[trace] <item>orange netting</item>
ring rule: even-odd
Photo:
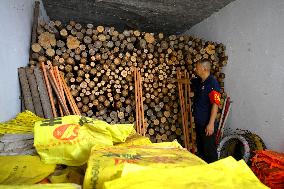
[[[260,150],[262,151],[257,151],[255,156],[252,159],[252,164],[251,168],[256,175],[264,184],[273,189],[284,189],[284,153],[280,153],[272,151],[266,150]]]

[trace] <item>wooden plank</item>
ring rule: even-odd
[[[21,67],[22,68],[18,68],[18,72],[20,83],[22,89],[24,101],[25,108],[30,111],[34,113],[35,113],[34,105],[33,104],[32,95],[30,89],[29,84],[25,70],[25,68]]]
[[[46,86],[43,79],[43,75],[39,68],[37,66],[34,70],[34,74],[37,82],[38,88],[39,93],[42,106],[45,118],[53,118],[53,115],[50,101],[47,90]]]
[[[43,111],[39,94],[36,80],[35,76],[33,72],[33,69],[31,68],[26,67],[25,69],[29,84],[30,90],[31,91],[32,99],[36,115],[41,116],[39,117],[44,117]]]

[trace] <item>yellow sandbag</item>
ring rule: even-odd
[[[23,133],[31,133],[33,132],[34,124],[36,121],[40,121],[44,119],[37,116],[33,113],[27,110],[23,112],[18,114],[15,119],[13,119],[3,123],[0,123],[0,134],[4,134]]]
[[[209,188],[220,189],[226,188],[230,189],[233,188],[238,189],[243,188],[266,189],[267,187],[262,184],[245,163],[243,160],[238,162],[231,157],[228,158],[223,159],[211,164],[176,168],[154,168],[136,165],[125,165],[125,169],[136,170],[122,174],[120,178],[110,181],[104,183],[104,189],[155,189],[159,188],[168,189],[205,189]]]
[[[62,117],[52,119],[48,119],[41,121],[35,123],[34,132],[34,145],[43,162],[50,164],[63,164],[71,166],[78,166],[87,162],[92,147],[112,146],[114,142],[124,142],[131,133],[135,132],[133,125],[134,124],[112,125],[100,120],[95,120],[91,118],[74,115]]]
[[[62,184],[43,184],[27,185],[0,185],[0,188],[3,189],[81,189],[81,186],[79,185],[69,183],[66,183]]]
[[[31,156],[25,155],[27,156],[0,156],[0,184],[14,184],[12,185],[21,184],[33,184],[38,182],[42,180],[48,176],[54,171],[55,167],[55,165],[48,165],[41,162],[39,157],[37,156]]]
[[[203,160],[183,149],[172,147],[146,146],[131,146],[127,147],[116,146],[112,147],[99,148],[93,148],[89,159],[87,168],[84,180],[84,189],[97,188],[101,188],[104,182],[112,180],[120,177],[122,172],[124,169],[125,164],[134,164],[157,168],[182,167],[198,165],[206,164]]]
[[[138,134],[134,134],[127,138],[125,142],[116,144],[115,146],[141,146],[148,145],[152,144],[152,143],[149,138],[142,136]]]

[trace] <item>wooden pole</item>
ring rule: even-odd
[[[139,86],[139,97],[138,97],[140,101],[139,106],[140,104],[141,118],[142,130],[142,134],[144,137],[146,133],[146,129],[147,129],[145,124],[144,115],[143,97],[142,92],[142,80],[140,71],[136,72],[138,73],[139,83],[138,82]]]
[[[137,74],[137,70],[135,67],[133,70],[134,74],[135,90],[135,94],[136,110],[136,129],[139,134],[141,133],[140,129],[139,114],[139,108],[138,93],[138,87]]]
[[[40,3],[39,1],[35,1],[34,7],[33,22],[32,29],[31,44],[37,43],[36,42],[37,38],[37,33],[38,19],[39,15]]]

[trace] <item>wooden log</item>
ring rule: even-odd
[[[80,30],[82,29],[82,25],[80,23],[76,23],[74,27],[75,27],[75,29],[79,31]]]
[[[75,49],[79,47],[80,43],[80,42],[77,38],[72,36],[68,36],[67,41],[67,47],[70,49]]]
[[[39,1],[35,1],[34,7],[33,20],[32,31],[31,40],[31,44],[32,44],[36,43],[37,39],[37,32],[38,20],[40,8],[39,5],[40,7],[40,3]]]
[[[63,27],[61,21],[57,20],[54,22],[55,26],[59,29],[63,29],[61,28]]]
[[[46,55],[52,58],[55,54],[55,50],[51,48],[47,48],[49,49],[46,49]]]
[[[61,31],[60,29],[60,35],[63,39],[67,38],[68,34],[68,33],[66,29],[62,29]]]
[[[84,39],[83,39],[85,44],[90,44],[92,42],[92,38],[89,36],[85,36]]]
[[[104,31],[104,27],[102,26],[97,26],[97,28],[96,28],[99,33],[102,33]]]
[[[61,40],[57,40],[56,45],[57,47],[61,48],[65,46],[65,42]]]
[[[36,43],[33,43],[31,47],[33,52],[38,53],[42,50],[42,46],[41,48],[40,44]]]
[[[38,42],[42,48],[43,47],[45,49],[51,48],[55,46],[56,44],[56,42],[55,35],[48,32],[46,32],[42,33],[39,37]]]

